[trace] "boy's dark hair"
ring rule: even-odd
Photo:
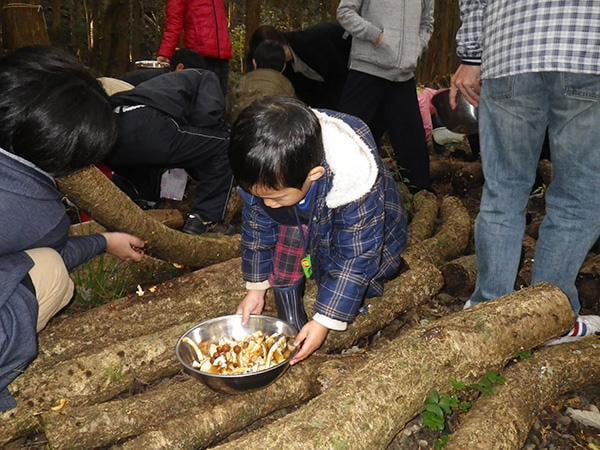
[[[256,64],[256,69],[271,69],[279,72],[283,71],[286,62],[285,53],[282,45],[275,41],[270,40],[266,40],[259,44],[255,50],[253,58]]]
[[[170,66],[170,70],[173,71],[175,70],[178,64],[182,63],[185,69],[193,68],[200,69],[205,69],[207,64],[204,57],[198,53],[192,50],[185,48],[176,51],[171,59]]]
[[[230,139],[229,156],[233,173],[239,185],[247,191],[257,186],[273,189],[292,188],[301,189],[309,172],[315,167],[322,164],[324,157],[321,129],[320,124],[315,114],[299,100],[286,97],[267,97],[255,102],[241,113],[233,126]]]
[[[3,149],[27,160],[53,175],[63,175],[102,160],[110,150],[116,138],[116,126],[113,112],[106,93],[99,82],[70,54],[60,49],[49,47],[28,47],[17,50],[0,59],[0,145]]]
[[[257,28],[250,38],[248,46],[248,51],[246,55],[246,61],[247,67],[252,68],[252,61],[255,57],[255,53],[258,46],[266,40],[273,41],[280,44],[282,47],[288,44],[288,43],[283,33],[272,26],[268,25],[262,25]]]

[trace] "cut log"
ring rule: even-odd
[[[422,261],[430,262],[437,266],[439,266],[448,261],[462,255],[469,241],[472,227],[471,221],[468,212],[460,200],[454,197],[445,197],[442,202],[440,209],[440,216],[442,224],[435,236],[422,242],[410,247],[404,252],[403,257],[408,263],[412,267]]]
[[[346,377],[343,383],[328,390],[295,412],[259,430],[218,448],[222,449],[260,448],[310,449],[333,448],[370,449],[385,448],[401,428],[422,410],[426,396],[434,389],[445,389],[453,379],[474,380],[491,369],[502,367],[518,350],[536,347],[570,329],[574,320],[574,314],[567,298],[559,289],[546,285],[539,285],[491,302],[440,319],[430,324],[410,329],[372,354],[363,366]]]
[[[551,347],[536,353],[531,359],[517,363],[504,372],[506,382],[498,387],[494,396],[482,397],[475,403],[473,408],[462,420],[457,431],[452,435],[449,442],[445,448],[449,450],[478,449],[521,449],[535,420],[545,407],[555,401],[559,396],[568,392],[578,390],[590,384],[597,383],[600,378],[600,337],[596,336],[573,343]]]
[[[455,195],[463,196],[470,190],[473,188],[478,187],[483,185],[484,180],[482,167],[480,162],[468,162],[470,163],[465,163],[456,171],[454,173],[451,181]]]
[[[129,437],[141,436],[126,443],[123,448],[139,449],[178,448],[201,448],[232,433],[277,410],[303,403],[329,387],[340,377],[359,365],[365,359],[360,357],[336,357],[316,356],[305,363],[289,370],[286,375],[266,389],[238,396],[231,396],[213,393],[197,380],[189,380],[128,399],[114,401],[98,405],[73,409],[44,415],[45,434],[53,448],[72,448],[76,446],[86,448],[109,445]]]
[[[178,210],[174,209],[158,209],[154,210],[148,210],[144,213],[149,216],[168,227],[174,229],[180,229],[183,227],[184,221],[182,213]],[[69,235],[74,236],[78,236],[96,234],[106,232],[108,230],[97,222],[92,220],[92,221],[85,222],[72,225],[69,230]]]
[[[92,166],[57,180],[60,190],[77,206],[87,211],[101,224],[110,230],[127,232],[136,235],[146,242],[145,252],[160,259],[196,267],[202,267],[239,256],[240,250],[240,237],[209,234],[195,236],[172,230],[159,222],[150,218],[95,167]]]
[[[413,197],[413,205],[415,212],[413,217],[409,225],[409,246],[413,245],[431,237],[433,233],[438,213],[438,201],[436,196],[430,192],[426,191],[420,191]]]
[[[477,259],[475,255],[468,255],[453,260],[443,265],[440,269],[444,278],[444,291],[454,296],[465,297],[471,295],[474,290],[478,271],[477,264]]]

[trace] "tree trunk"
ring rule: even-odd
[[[422,409],[426,396],[434,389],[447,389],[452,379],[473,380],[491,369],[500,367],[519,350],[533,348],[570,329],[574,320],[574,314],[566,296],[556,288],[546,285],[540,285],[482,305],[440,319],[432,323],[410,329],[372,354],[363,366],[344,378],[343,383],[328,390],[297,411],[271,424],[217,449],[260,448],[310,449],[333,448],[372,449],[386,447],[400,429]]]
[[[184,222],[183,216],[179,210],[173,209],[159,209],[155,210],[149,210],[144,212],[153,219],[172,229],[182,229]],[[85,222],[72,225],[69,230],[69,236],[79,236],[95,234],[107,232],[108,230],[97,222],[92,220],[92,221]]]
[[[57,179],[60,190],[79,207],[91,213],[96,220],[108,229],[127,232],[138,236],[146,242],[146,253],[164,260],[197,267],[201,267],[227,260],[239,255],[240,236],[205,235],[195,236],[175,231],[150,218],[96,168],[92,166],[68,176]]]
[[[469,255],[458,258],[443,265],[440,269],[444,278],[444,291],[454,296],[465,297],[470,296],[474,290],[478,271],[477,266],[477,259],[475,255]]]
[[[551,347],[537,352],[531,359],[520,362],[509,368],[504,374],[506,381],[493,396],[482,397],[475,403],[474,407],[465,417],[445,448],[449,450],[502,448],[501,449],[521,449],[535,420],[544,408],[565,393],[578,390],[590,384],[597,383],[600,378],[600,337],[594,336],[582,340],[578,342]]]
[[[408,242],[410,246],[423,241],[433,235],[434,228],[438,213],[438,201],[435,195],[427,191],[419,191],[414,197],[413,202],[415,213],[409,225],[409,238]]]
[[[5,49],[10,50],[33,45],[49,45],[50,42],[42,7],[39,0],[28,0],[30,1],[14,2],[8,3],[3,10],[2,20],[3,45]]]
[[[253,33],[258,28],[261,23],[261,4],[262,0],[246,0],[245,28],[245,44],[244,49],[249,50],[249,43]],[[251,70],[251,68],[245,68],[245,72]]]

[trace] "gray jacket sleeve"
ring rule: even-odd
[[[60,254],[63,259],[68,270],[71,271],[100,254],[106,250],[106,238],[101,235],[97,234],[95,235],[70,237],[60,252]]]
[[[341,0],[337,10],[337,19],[341,26],[354,38],[355,38],[375,43],[383,30],[361,17],[359,12],[363,3],[363,0]]]
[[[420,25],[419,30],[419,39],[421,43],[421,54],[426,50],[434,28],[434,0],[422,0],[422,9]]]
[[[462,24],[456,35],[457,45],[457,53],[463,63],[470,64],[480,64],[482,52],[482,41],[483,19],[484,11],[488,0],[460,0],[460,12]]]

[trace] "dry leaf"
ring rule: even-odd
[[[141,285],[137,285],[136,294],[141,297],[142,296],[143,296],[145,292],[142,288]]]
[[[67,404],[67,400],[65,399],[60,399],[56,405],[52,407],[51,406],[51,410],[58,412],[62,410],[66,405]]]

